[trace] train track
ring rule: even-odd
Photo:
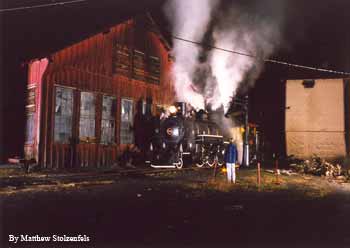
[[[115,171],[98,172],[90,173],[92,172],[61,174],[32,174],[7,178],[3,178],[0,182],[0,187],[6,188],[7,187],[13,187],[22,188],[31,186],[46,185],[64,185],[64,184],[96,182],[101,181],[115,181],[118,179],[131,177],[138,176],[157,175],[168,174],[186,173],[190,171],[213,170],[213,168],[207,168],[187,167],[189,168],[175,169],[135,169]]]
[[[45,178],[50,180],[50,178],[58,180],[86,180],[114,180],[118,178],[126,178],[136,176],[159,175],[165,174],[169,174],[186,173],[192,171],[211,170],[213,168],[204,168],[190,167],[179,169],[135,169],[115,171],[106,172],[102,173],[87,174],[67,175],[49,175]]]

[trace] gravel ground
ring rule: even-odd
[[[238,172],[238,183],[234,185],[227,184],[222,173],[214,179],[212,170],[200,170],[157,175],[121,177],[115,179],[73,182],[51,185],[33,185],[23,188],[3,188],[0,194],[1,243],[3,248],[30,247],[52,247],[56,248],[73,247],[79,248],[90,247],[96,248],[113,247],[350,247],[350,195],[349,185],[330,182],[323,178],[299,175],[279,178],[280,184],[276,184],[276,179],[272,174],[264,173],[260,190],[256,185],[255,170],[243,170]],[[20,242],[16,244],[8,241],[10,234],[15,235],[66,236],[87,235],[91,242]]]

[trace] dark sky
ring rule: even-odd
[[[69,5],[2,13],[0,14],[2,39],[5,50],[21,59],[25,59],[54,50],[102,30],[107,26],[111,26],[123,19],[146,10],[151,10],[163,27],[164,19],[161,14],[163,0],[90,0],[86,2]],[[349,10],[350,4],[349,0],[324,0],[320,1],[310,0],[306,1],[298,0],[278,0],[250,1],[224,0],[223,2],[230,2],[241,3],[242,9],[254,15],[254,12],[261,13],[283,19],[283,40],[281,47],[288,57],[301,58],[305,61],[313,57],[320,63],[338,64],[335,57],[340,56],[338,44],[345,43],[350,15]],[[34,5],[53,1],[23,0],[2,0],[1,8]]]
[[[163,0],[90,0],[86,2],[69,5],[2,13],[0,15],[2,51],[6,59],[28,60],[34,57],[46,56],[50,52],[57,50],[91,35],[135,14],[150,10],[164,30],[169,30],[169,26],[164,20],[161,4],[166,1]],[[282,20],[282,39],[279,51],[275,56],[298,63],[329,67],[346,70],[349,63],[344,51],[348,45],[349,36],[348,27],[350,15],[350,2],[346,0],[324,0],[320,1],[310,0],[306,1],[298,0],[257,0],[253,1],[245,0],[224,0],[223,2],[230,2],[239,3],[243,6],[242,10],[254,15],[256,13],[272,16]],[[24,6],[46,3],[53,1],[23,0],[2,0],[0,8]]]
[[[25,67],[21,67],[21,63],[37,57],[44,57],[51,53],[101,31],[110,26],[146,10],[151,11],[162,29],[166,32],[170,27],[162,14],[162,5],[165,0],[90,0],[85,3],[20,11],[0,13],[0,51],[1,55],[0,66],[0,159],[2,148],[6,145],[15,151],[21,149],[21,144],[11,144],[12,140],[20,138],[18,130],[24,130],[24,121],[22,117],[24,110],[24,94],[26,78],[26,72]],[[326,68],[350,71],[350,59],[347,55],[350,50],[350,36],[349,32],[350,14],[350,0],[254,0],[233,0],[231,1],[242,5],[242,10],[252,14],[257,13],[268,16],[276,16],[279,20],[283,20],[282,38],[279,49],[275,52],[274,57],[292,62],[313,66],[321,66]],[[332,77],[336,75],[321,75],[301,70],[297,70],[275,65],[266,65],[264,72],[251,93],[254,110],[253,118],[268,130],[274,130],[276,113],[284,113],[278,109],[284,104],[283,87],[280,80],[285,78],[296,77],[304,78],[325,76]],[[0,0],[0,9],[32,5],[47,3],[54,1],[24,0]],[[278,128],[283,130],[283,122],[279,121]],[[280,114],[279,119],[283,120],[283,114]],[[227,4],[230,0],[223,0]]]

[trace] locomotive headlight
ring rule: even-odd
[[[179,136],[179,129],[178,128],[174,128],[173,131],[173,135],[175,136]]]
[[[155,130],[155,133],[159,134],[157,133],[159,133],[159,129],[157,127]]]
[[[168,109],[171,115],[172,113],[172,115],[176,114],[177,110],[177,108],[176,107],[172,105],[172,107],[171,105]]]

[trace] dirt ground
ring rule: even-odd
[[[214,179],[212,170],[199,170],[157,175],[121,177],[90,181],[68,182],[59,184],[33,185],[25,187],[3,186],[0,192],[1,247],[7,248],[26,247],[52,247],[56,248],[73,247],[79,248],[90,247],[96,248],[113,247],[350,247],[350,185],[327,181],[325,178],[299,175],[291,176],[281,176],[277,185],[275,175],[263,172],[262,185],[260,189],[256,186],[256,172],[252,170],[239,170],[238,175],[238,184],[232,185],[226,183],[224,175],[220,174]],[[89,236],[90,242],[19,242],[15,244],[8,239],[10,235],[37,235],[42,236],[65,235],[69,236],[84,235]]]

